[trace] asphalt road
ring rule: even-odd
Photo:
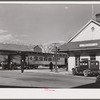
[[[47,73],[40,70],[38,73],[38,69],[39,70],[38,68],[36,72],[36,70],[25,70],[24,74],[23,72],[22,74],[20,70],[0,70],[0,88],[10,88],[8,87],[13,88],[100,88],[100,87],[99,83],[96,83],[96,77],[90,77],[78,76],[74,76],[70,74],[62,74],[48,71]]]

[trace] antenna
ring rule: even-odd
[[[92,3],[92,19],[94,19],[94,5]]]

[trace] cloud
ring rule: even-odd
[[[13,38],[11,34],[7,34],[5,35],[0,35],[0,42],[5,42],[11,40]]]
[[[18,38],[19,37],[28,37],[30,35],[24,34],[15,34],[14,36]]]
[[[18,39],[13,36],[12,34],[0,34],[0,43],[4,43],[7,44],[5,43],[12,44],[24,44],[23,40]]]
[[[7,41],[7,43],[14,44],[24,45],[24,44],[23,40],[17,39],[13,39],[9,41]]]
[[[47,52],[48,53],[52,52],[52,49],[54,49],[56,45],[58,48],[59,46],[64,44],[65,43],[67,42],[63,41],[52,41],[50,42],[41,44],[43,49],[44,49],[43,52]]]
[[[0,33],[7,33],[9,31],[7,30],[0,29]]]
[[[30,35],[22,34],[21,37],[28,37]]]

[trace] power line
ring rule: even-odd
[[[94,19],[94,5],[92,3],[92,19]]]

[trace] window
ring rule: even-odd
[[[98,63],[95,64],[98,65]]]
[[[39,57],[39,60],[42,61],[43,61],[43,57]]]
[[[55,57],[53,57],[53,61],[55,61]]]
[[[75,65],[78,66],[80,61],[80,56],[75,56]]]
[[[47,57],[44,57],[44,61],[47,61]]]
[[[37,61],[38,61],[38,57],[36,56],[34,56],[34,60]]]
[[[96,59],[95,55],[91,55],[90,58],[90,60],[96,60]]]
[[[52,58],[50,57],[49,56],[48,61],[52,61]]]
[[[32,56],[28,57],[31,59],[29,60],[32,60]]]

